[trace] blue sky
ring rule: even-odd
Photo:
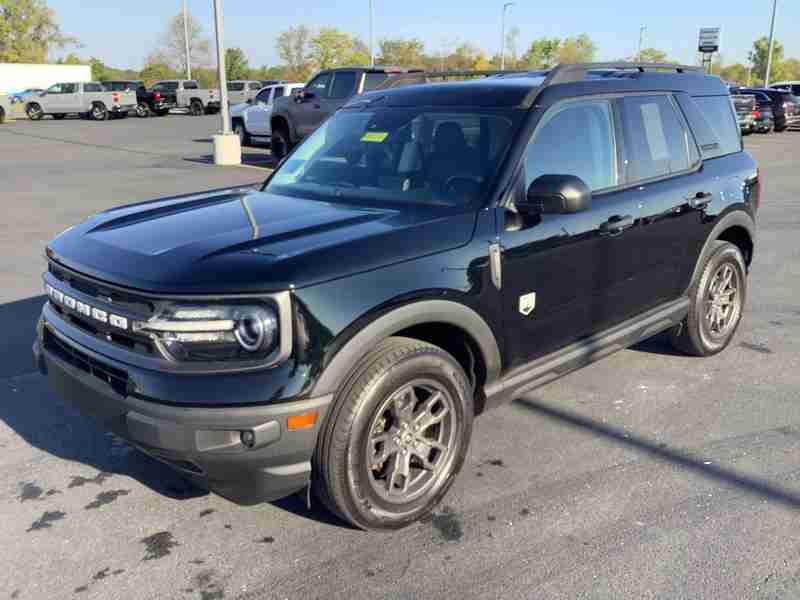
[[[526,47],[532,39],[543,36],[563,37],[586,32],[596,41],[599,60],[609,60],[632,55],[638,43],[639,26],[647,25],[646,45],[667,51],[670,57],[686,62],[694,62],[698,27],[720,25],[723,29],[722,53],[726,63],[744,61],[754,38],[768,33],[771,0],[672,0],[661,2],[634,0],[586,1],[570,0],[520,0],[509,12],[508,24],[520,27],[520,47]],[[111,66],[141,68],[144,58],[155,45],[169,17],[180,12],[181,0],[145,0],[141,2],[116,2],[112,0],[48,0],[64,31],[81,39],[85,46],[78,52],[83,56],[98,56]],[[368,0],[272,0],[224,0],[226,46],[240,46],[250,58],[251,67],[278,63],[274,40],[282,30],[300,23],[314,27],[332,26],[359,36],[366,42],[368,35]],[[503,0],[375,0],[375,39],[396,36],[422,38],[429,52],[438,52],[443,46],[469,41],[482,47],[490,54],[497,52],[500,44],[500,13]],[[786,46],[786,55],[800,57],[800,40],[796,26],[800,21],[800,3],[795,0],[779,0],[777,38]],[[213,0],[189,0],[189,10],[200,20],[209,36],[213,34]]]

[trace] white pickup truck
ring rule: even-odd
[[[252,138],[269,138],[271,134],[270,120],[275,99],[291,95],[294,90],[302,89],[305,84],[299,83],[283,83],[267,86],[260,90],[252,102],[245,102],[231,107],[232,130],[238,135],[243,146],[249,145],[253,141]]]
[[[236,80],[228,82],[228,101],[231,106],[247,102],[254,99],[260,90],[264,87],[260,81],[254,81]]]
[[[151,87],[151,91],[160,93],[162,98],[167,102],[174,104],[176,108],[188,109],[189,115],[200,116],[204,114],[213,114],[219,112],[221,105],[219,89],[201,89],[197,81],[189,80],[166,80],[157,82]]]
[[[54,84],[38,96],[31,96],[26,99],[25,111],[30,119],[36,121],[40,120],[46,115],[51,115],[56,119],[62,119],[69,114],[78,114],[94,120],[102,121],[111,118],[125,118],[131,110],[135,109],[137,102],[135,91],[123,92],[107,92],[101,83],[93,82],[72,82]]]

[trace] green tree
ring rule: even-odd
[[[349,35],[334,28],[321,28],[317,34],[309,40],[309,56],[315,68],[319,70],[343,66],[347,65],[348,59],[353,55],[353,39]]]
[[[800,60],[794,58],[790,58],[783,61],[782,68],[781,79],[797,81],[800,80]]]
[[[150,86],[157,81],[161,80],[177,78],[179,75],[163,58],[159,53],[155,53],[147,57],[144,68],[140,74],[140,78],[144,81],[146,86]]]
[[[550,68],[556,63],[557,57],[561,42],[558,38],[548,38],[545,37],[534,40],[529,48],[523,55],[521,61],[523,67],[533,69]]]
[[[226,61],[226,76],[228,81],[235,80],[240,80],[247,79],[250,74],[249,62],[243,51],[237,47],[227,48],[225,52]]]
[[[765,35],[755,41],[752,49],[749,55],[749,59],[753,67],[753,77],[763,83],[765,79],[769,52],[769,40]],[[771,78],[775,80],[779,79],[779,75],[783,59],[784,51],[783,45],[776,40],[774,43],[773,55],[772,72]]]
[[[725,81],[731,83],[737,83],[743,85],[747,85],[748,81],[748,70],[746,66],[740,63],[736,63],[731,65],[725,66],[720,69],[719,76]]]
[[[309,79],[313,66],[310,61],[309,50],[309,44],[311,37],[311,30],[303,24],[286,30],[279,35],[276,42],[276,49],[279,56],[287,67],[287,78],[297,81],[305,82]]]
[[[505,46],[506,57],[505,64],[506,68],[512,70],[518,68],[519,56],[518,50],[519,42],[520,30],[518,26],[513,26],[506,35]]]
[[[447,69],[460,71],[465,70],[474,70],[476,64],[480,61],[483,56],[485,60],[485,56],[480,48],[469,42],[466,42],[459,45],[447,58]]]
[[[80,58],[76,53],[70,53],[56,61],[57,64],[72,65],[80,65],[85,64],[87,62]]]
[[[78,39],[63,34],[57,22],[54,11],[49,8],[45,0],[0,0],[0,62],[31,63],[45,63],[51,50],[71,45],[79,46]]]
[[[559,64],[568,64],[593,62],[596,51],[596,47],[594,43],[587,34],[582,34],[577,37],[569,37],[564,39],[561,43],[556,53],[556,59]]]
[[[416,38],[409,39],[397,38],[382,39],[379,45],[379,54],[375,62],[382,65],[390,65],[408,67],[417,67],[421,66],[425,63],[424,54],[424,43],[420,40]]]
[[[669,62],[667,58],[666,52],[653,48],[643,48],[638,56],[638,60],[642,62],[653,63],[664,63]]]
[[[187,70],[186,51],[186,40],[188,36],[190,62],[193,71],[196,67],[208,66],[211,61],[210,58],[209,41],[205,36],[202,25],[189,13],[185,29],[184,26],[183,12],[169,19],[166,31],[161,35],[159,52],[172,68],[184,77]]]
[[[349,66],[369,66],[370,62],[369,49],[367,45],[361,40],[353,37],[352,43],[352,47],[349,55],[346,59],[345,64]]]

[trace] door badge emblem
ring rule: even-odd
[[[531,293],[520,296],[519,301],[519,311],[523,316],[528,316],[534,311],[536,304],[536,292]]]

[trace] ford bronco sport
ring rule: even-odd
[[[57,393],[124,439],[206,487],[239,503],[262,502],[310,488],[336,514],[363,529],[397,529],[427,514],[443,498],[464,463],[474,416],[613,352],[666,330],[679,349],[697,357],[718,353],[728,345],[742,317],[761,189],[756,165],[742,145],[730,98],[722,82],[691,67],[610,64],[560,66],[545,74],[404,87],[356,96],[286,157],[259,191],[235,188],[164,199],[107,210],[62,233],[47,245],[46,302],[33,351]]]

